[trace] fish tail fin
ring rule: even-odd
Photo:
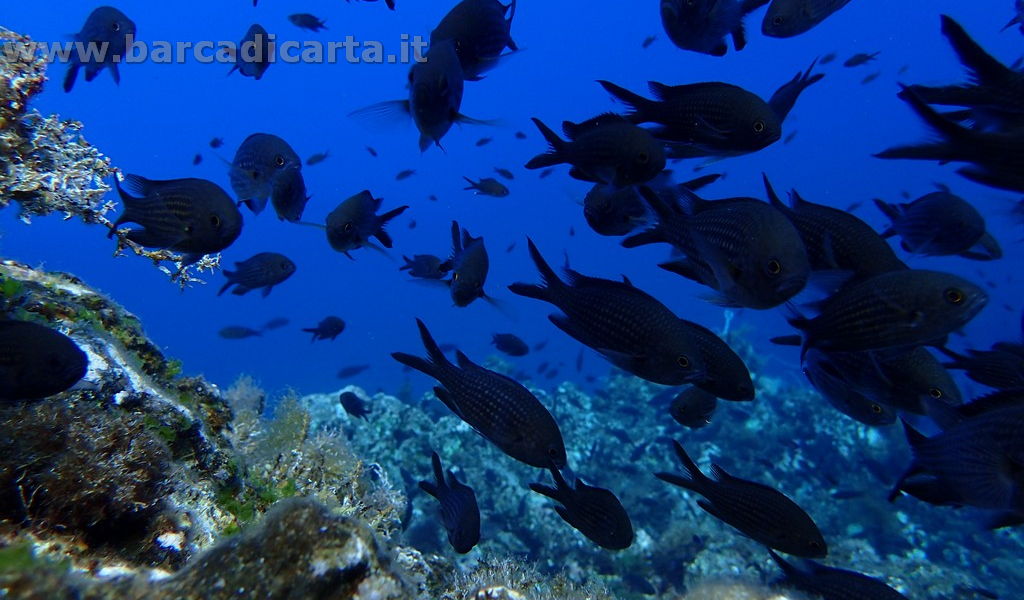
[[[224,274],[228,281],[220,288],[217,295],[220,296],[224,294],[228,289],[232,285],[235,283],[234,278],[235,272],[224,270]]]
[[[393,241],[389,234],[386,232],[385,227],[387,223],[403,213],[409,206],[408,205],[399,207],[381,215],[378,219],[378,227],[374,235],[381,243],[385,248],[393,248]]]
[[[627,105],[631,111],[626,117],[630,120],[636,123],[645,122],[644,111],[654,103],[652,101],[636,93],[605,80],[596,81],[610,94],[617,100]]]
[[[954,140],[962,139],[971,132],[967,129],[942,115],[926,103],[908,86],[902,85],[899,97],[909,104],[914,111],[931,127],[947,139]]]
[[[563,140],[552,130],[537,118],[533,118],[532,120],[545,139],[549,144],[550,148],[549,152],[536,156],[524,166],[529,169],[535,169],[547,167],[559,164],[565,162],[562,152],[567,143]]]
[[[72,62],[69,66],[63,81],[63,88],[66,93],[71,92],[75,84],[81,64],[78,62]]]
[[[440,369],[451,364],[440,349],[422,320],[417,318],[416,321],[424,347],[428,353],[426,358],[419,357],[403,353],[392,353],[392,357],[399,362],[409,367],[435,378]]]
[[[463,175],[463,179],[469,184],[469,186],[462,189],[466,190],[471,190],[478,189],[478,184],[468,177],[464,176]]]
[[[685,451],[681,444],[673,439],[673,446],[676,454],[687,473],[686,477],[669,473],[660,472],[654,475],[658,478],[672,484],[702,494],[703,484],[707,481],[707,477],[701,472],[697,466]]]
[[[780,556],[772,549],[768,548],[769,554],[774,561],[787,576],[793,576],[799,574],[799,570],[795,566],[784,559]]]
[[[453,220],[451,225],[452,243],[452,252],[451,259],[445,264],[448,264],[450,268],[452,262],[464,248],[462,241],[462,234],[461,236],[462,229],[458,222]]]
[[[771,183],[766,173],[762,173],[763,182],[767,195],[772,206],[785,212],[787,212],[788,208],[778,195]]]
[[[552,294],[552,290],[560,287],[564,284],[555,272],[545,260],[535,245],[532,239],[528,238],[528,243],[530,255],[541,276],[542,284],[538,285],[534,284],[515,283],[509,286],[510,291],[518,295],[546,301],[550,301]]]
[[[446,487],[444,472],[439,455],[434,450],[431,457],[432,470],[434,477],[434,482],[423,481],[419,482],[419,487],[424,491],[435,498],[439,498],[440,491]]]
[[[678,185],[680,187],[684,187],[691,192],[695,192],[717,181],[725,175],[721,173],[711,173],[713,174],[703,175]]]
[[[942,14],[942,33],[948,40],[964,66],[971,70],[972,77],[979,82],[991,85],[1001,83],[1006,77],[1015,75],[1012,71],[989,54],[964,30],[962,26],[949,16]]]

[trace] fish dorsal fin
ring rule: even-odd
[[[467,369],[480,368],[460,350],[456,350],[456,360],[460,368]]]
[[[562,128],[565,135],[569,138],[573,140],[590,131],[605,127],[610,124],[623,123],[629,123],[629,121],[622,116],[614,113],[605,113],[596,117],[579,123],[575,123],[568,121],[563,122]]]
[[[719,89],[734,88],[741,89],[734,85],[720,82],[703,82],[671,86],[659,82],[651,81],[648,85],[651,94],[661,101],[667,101],[678,97],[697,92],[714,90]]]

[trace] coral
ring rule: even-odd
[[[80,217],[85,223],[102,225],[108,230],[114,227],[106,215],[116,207],[116,202],[105,199],[111,188],[105,181],[116,175],[116,170],[105,156],[81,136],[83,125],[78,121],[63,120],[57,115],[44,116],[28,107],[31,97],[41,90],[45,79],[46,60],[34,48],[30,39],[0,27],[0,110],[0,209],[12,202],[18,203],[20,218],[28,224],[32,217],[62,213],[65,219]],[[220,255],[205,256],[193,265],[185,265],[181,256],[165,250],[149,250],[129,240],[123,231],[116,231],[117,243],[115,257],[127,251],[149,259],[183,288],[194,283],[205,283],[196,275],[219,268]]]
[[[706,581],[695,586],[680,600],[809,600],[802,594],[789,591],[780,591],[761,585],[751,583],[728,581]]]

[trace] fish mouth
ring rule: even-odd
[[[974,318],[988,303],[989,298],[986,294],[982,293],[976,295],[969,299],[964,309],[965,322]]]
[[[806,286],[808,281],[806,277],[794,277],[780,281],[774,288],[775,293],[784,298],[787,299],[791,298],[803,290]]]

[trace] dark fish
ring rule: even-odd
[[[788,497],[771,487],[758,483],[737,478],[727,473],[718,464],[712,464],[713,480],[704,475],[678,442],[673,440],[675,451],[687,472],[687,477],[666,473],[655,473],[658,478],[703,496],[698,505],[713,516],[736,529],[746,536],[769,547],[793,555],[810,558],[820,558],[827,555],[827,546],[818,528],[810,516]]]
[[[805,33],[848,4],[851,0],[773,0],[762,22],[762,33],[767,36],[778,38],[789,38]]]
[[[1010,28],[1015,25],[1019,24],[1021,33],[1024,33],[1024,0],[1016,0],[1015,5],[1016,15],[1003,27],[1003,31]]]
[[[896,409],[889,404],[867,396],[849,383],[849,379],[858,375],[843,369],[848,366],[840,359],[844,356],[840,353],[827,353],[811,348],[805,354],[803,371],[812,385],[822,396],[830,404],[840,412],[866,425],[873,426],[883,426],[895,424],[897,417]]]
[[[407,179],[412,176],[417,172],[411,169],[400,171],[400,172],[396,174],[395,179],[397,181],[401,181]]]
[[[394,0],[384,0],[384,2],[389,9],[393,11],[395,10],[395,4]],[[378,0],[360,0],[365,2],[375,2]],[[347,3],[353,0],[346,0]],[[254,1],[255,6],[255,0]]]
[[[345,379],[353,377],[362,373],[371,368],[371,365],[365,364],[358,365],[352,365],[341,368],[337,373],[337,377],[340,379]]]
[[[551,303],[565,313],[548,316],[552,322],[571,337],[595,350],[621,369],[649,381],[665,385],[678,385],[702,380],[706,375],[700,348],[694,337],[693,324],[680,319],[659,301],[628,283],[588,277],[567,269],[568,282],[562,281],[543,258],[531,240],[529,244],[530,254],[541,275],[542,285],[517,283],[508,287],[513,293]]]
[[[515,51],[519,49],[509,35],[516,8],[516,0],[512,0],[509,5],[503,5],[497,0],[463,0],[450,10],[430,35],[430,48],[445,41],[450,41],[457,52],[461,67],[467,80],[480,80],[482,74],[496,65],[501,59],[506,48]]]
[[[581,479],[577,478],[573,487],[569,485],[558,470],[551,469],[555,487],[534,483],[529,484],[531,490],[556,501],[562,505],[554,508],[562,519],[600,547],[612,550],[623,550],[630,546],[634,538],[634,532],[630,518],[618,498],[609,490],[585,484]]]
[[[456,306],[461,307],[467,306],[478,298],[487,298],[484,288],[489,270],[489,257],[482,237],[473,238],[467,230],[460,227],[457,222],[453,221],[451,229],[453,246],[452,255],[444,264],[444,268],[451,272],[452,276],[448,283],[451,297]]]
[[[869,225],[848,212],[805,200],[795,189],[790,194],[790,206],[783,204],[765,175],[764,183],[771,204],[780,211],[793,223],[803,241],[812,270],[849,272],[854,278],[863,278],[886,272],[908,269],[883,238]]]
[[[261,332],[245,326],[229,326],[221,329],[217,334],[222,338],[230,340],[238,340],[261,336]]]
[[[494,169],[497,174],[504,178],[508,180],[514,180],[514,174],[510,170],[502,168],[495,167]]]
[[[91,83],[104,68],[109,69],[116,84],[120,83],[119,65],[125,57],[130,44],[134,39],[136,32],[136,24],[119,10],[108,6],[103,6],[92,11],[80,31],[74,37],[75,42],[85,45],[86,50],[92,50],[98,54],[72,52],[67,72],[63,82],[63,90],[70,93],[76,81],[79,69],[85,66],[85,80]],[[96,61],[102,57],[103,61]],[[105,49],[105,53],[99,52]]]
[[[908,600],[906,597],[879,580],[853,571],[827,567],[813,561],[805,561],[802,568],[796,567],[769,549],[769,553],[785,574],[780,583],[791,586],[824,600]]]
[[[411,258],[403,256],[405,263],[399,270],[408,270],[411,276],[417,278],[437,280],[443,278],[448,270],[444,268],[444,261],[439,257],[432,255],[427,255],[417,254]]]
[[[276,135],[257,133],[249,136],[239,147],[230,168],[229,175],[232,187],[241,204],[245,204],[254,214],[259,214],[264,210],[269,199],[274,196],[276,183],[289,171],[301,169],[302,162],[300,158],[286,141]]]
[[[717,82],[711,82],[672,86],[649,81],[649,90],[656,99],[651,100],[609,82],[598,80],[599,85],[633,110],[626,117],[632,123],[655,123],[651,133],[660,140],[671,142],[668,155],[673,158],[691,158],[705,156],[727,156],[755,152],[781,139],[783,116],[757,95],[735,85]],[[794,83],[786,94],[786,102],[794,102],[803,88]],[[785,108],[783,100],[777,100],[781,109]]]
[[[345,321],[338,317],[334,316],[328,316],[319,322],[315,328],[305,328],[301,330],[312,334],[312,341],[325,340],[329,339],[333,341],[343,332],[346,327]]]
[[[437,196],[435,195],[430,195],[427,199],[433,202],[437,202],[439,200]]]
[[[476,195],[483,195],[495,197],[507,197],[511,192],[505,185],[493,178],[483,178],[475,182],[471,179],[467,177],[462,177],[470,184],[464,190],[474,190]]]
[[[768,101],[768,105],[776,112],[780,121],[784,121],[802,93],[805,89],[824,78],[824,73],[811,74],[817,62],[817,58],[804,72],[798,72],[792,79],[781,86],[771,97]]]
[[[624,236],[648,221],[649,210],[634,186],[620,187],[597,183],[588,192],[583,201],[584,216],[590,228],[600,235],[609,236]]]
[[[349,391],[345,391],[340,394],[339,399],[340,404],[347,414],[355,418],[361,418],[368,421],[368,415],[372,412],[367,405],[367,404],[360,396],[353,392]]]
[[[804,347],[835,351],[859,351],[916,346],[937,343],[950,333],[959,329],[976,316],[987,303],[987,294],[979,287],[953,274],[922,270],[906,270],[881,274],[844,287],[840,292],[822,303],[820,313],[812,319],[797,317],[789,322],[804,333]]]
[[[977,254],[970,251],[987,235],[985,219],[978,210],[964,199],[947,191],[937,191],[925,195],[908,204],[890,204],[878,199],[874,200],[875,204],[891,221],[890,227],[882,233],[882,237],[900,236],[903,249],[909,252],[929,256],[959,255],[971,258]]]
[[[229,72],[229,75],[237,70],[242,76],[254,78],[260,80],[274,60],[275,46],[269,33],[260,24],[253,24],[239,43],[234,65]]]
[[[29,322],[9,320],[0,320],[0,400],[10,401],[42,399],[68,390],[85,376],[89,365],[88,357],[71,338],[49,327]]]
[[[529,354],[529,347],[522,339],[515,335],[510,333],[503,334],[497,333],[492,336],[492,342],[498,350],[508,355],[517,357]]]
[[[523,132],[518,130],[515,134],[515,138],[520,140],[524,140],[527,139],[527,135]]]
[[[855,54],[842,63],[844,67],[854,67],[866,64],[875,60],[880,53],[880,51],[868,54],[864,53],[859,53]]]
[[[722,305],[763,309],[775,307],[789,300],[804,288],[810,275],[810,264],[803,242],[797,230],[778,209],[753,198],[735,198],[713,201],[704,200],[685,188],[679,188],[683,202],[668,203],[649,188],[641,187],[640,192],[657,215],[657,223],[647,230],[626,238],[621,245],[628,248],[666,241],[685,254],[683,258],[659,265],[665,269],[712,288],[720,293],[711,300]]]
[[[323,152],[314,154],[307,158],[306,163],[307,166],[313,166],[323,162],[329,157],[329,151],[325,151]]]
[[[831,498],[842,500],[847,500],[859,498],[864,496],[864,492],[860,490],[838,489],[830,494]]]
[[[547,345],[548,344],[548,340],[542,340],[541,342],[537,342],[533,347],[533,351],[538,352],[542,351]]]
[[[728,47],[725,38],[731,35],[736,52],[742,50],[746,44],[746,37],[743,21],[746,15],[766,4],[770,0],[660,0],[660,11],[663,27],[670,40],[679,48],[714,56],[723,56],[727,53]]]
[[[291,23],[302,29],[305,29],[313,32],[317,32],[322,29],[326,30],[327,28],[324,21],[311,14],[305,13],[297,13],[289,16],[288,19]]]
[[[221,147],[225,144],[223,138],[215,137],[210,140],[209,145],[211,148],[216,149]]]
[[[797,134],[797,131],[791,131],[790,133],[786,135],[783,141],[784,144],[788,144],[792,142],[795,138]]]
[[[819,64],[824,65],[828,64],[832,62],[837,58],[837,54],[835,52],[831,52],[826,54],[819,60]]]
[[[514,250],[516,246],[516,242],[515,241],[511,242],[507,248],[506,246],[506,253],[510,253]]]
[[[378,157],[378,153],[373,147],[367,146],[366,149],[369,154],[373,157]]]
[[[296,223],[300,221],[310,197],[307,192],[303,175],[298,167],[293,167],[282,172],[274,179],[272,189],[272,204],[280,220]]]
[[[387,223],[408,209],[408,206],[402,206],[381,215],[376,214],[382,203],[382,199],[373,197],[371,191],[365,190],[343,201],[327,216],[326,223],[327,239],[333,249],[351,258],[350,251],[372,244],[371,237],[375,237],[386,248],[391,248],[393,244],[391,237],[384,229]]]
[[[483,137],[485,138],[481,138],[475,143],[476,147],[482,147],[488,145],[492,140],[493,142],[493,138],[489,137]]]
[[[203,162],[203,158],[201,154],[196,154],[193,158],[192,162],[193,166],[197,166],[199,165]]]
[[[668,412],[677,423],[691,429],[700,429],[709,424],[717,406],[717,397],[696,387],[692,387],[679,393],[672,401]]]
[[[564,163],[571,164],[570,176],[580,180],[605,183],[620,186],[642,183],[650,180],[665,168],[665,155],[661,144],[648,131],[637,126],[620,116],[609,113],[579,124],[564,121],[563,130],[570,141],[565,141],[538,119],[534,118],[534,122],[551,147],[549,152],[535,157],[526,164],[527,169],[538,169]]]
[[[124,205],[124,211],[112,225],[108,237],[112,237],[119,226],[126,223],[133,223],[142,227],[130,231],[126,237],[131,241],[146,247],[165,249],[185,253],[185,263],[191,264],[204,255],[218,253],[229,247],[240,235],[242,228],[242,215],[230,197],[216,184],[203,179],[151,180],[135,175],[126,175],[123,183],[115,178],[115,185]]]
[[[881,71],[876,71],[871,73],[866,76],[861,80],[861,84],[864,85],[868,84],[874,81],[881,75]]]
[[[722,399],[732,401],[752,401],[755,396],[755,388],[749,370],[741,357],[737,354],[720,338],[712,331],[696,323],[685,322],[686,328],[699,349],[702,362],[705,366],[705,373],[702,379],[692,382],[695,386]]]
[[[536,371],[539,375],[540,374],[546,371],[549,365],[550,364],[546,361],[539,364]]]
[[[447,471],[447,480],[437,452],[432,452],[432,465],[435,482],[419,481],[419,488],[439,501],[441,521],[447,531],[449,543],[456,552],[462,554],[468,553],[480,540],[480,515],[474,491],[468,486],[459,481],[451,471]]]
[[[526,464],[540,468],[554,467],[559,469],[566,466],[566,455],[559,427],[547,409],[523,386],[510,378],[476,365],[460,352],[456,353],[458,365],[451,363],[440,350],[422,321],[416,320],[422,340],[427,351],[427,359],[401,353],[391,354],[397,361],[438,380],[441,385],[434,388],[435,395],[457,416],[509,456]]]
[[[642,42],[640,46],[644,49],[649,48],[656,40],[656,36],[647,36]]]
[[[290,324],[290,320],[282,317],[270,319],[261,329],[264,331],[274,330],[282,328]]]
[[[949,405],[959,405],[963,399],[957,384],[946,369],[933,354],[923,347],[917,347],[906,351],[877,353],[828,353],[829,361],[835,365],[837,375],[843,379],[847,387],[854,389],[880,403],[918,414],[925,414],[928,403],[939,402]]]
[[[545,179],[550,176],[553,172],[554,170],[551,168],[546,168],[548,169],[543,169],[538,175],[540,179]]]
[[[584,350],[585,349],[581,348],[577,356],[575,365],[577,373],[581,372],[583,367],[584,357]]]
[[[957,353],[945,348],[939,348],[951,361],[944,364],[947,368],[965,371],[968,378],[984,385],[1001,390],[1024,389],[1024,347],[1017,344],[1002,343],[996,345],[990,350],[967,350],[965,354]]]
[[[268,296],[274,287],[291,277],[296,269],[296,265],[284,255],[271,252],[263,252],[255,255],[247,260],[235,263],[236,271],[223,270],[228,282],[218,291],[218,296],[229,289],[232,285],[237,286],[231,291],[235,295],[244,295],[253,289],[262,289],[262,297]]]

